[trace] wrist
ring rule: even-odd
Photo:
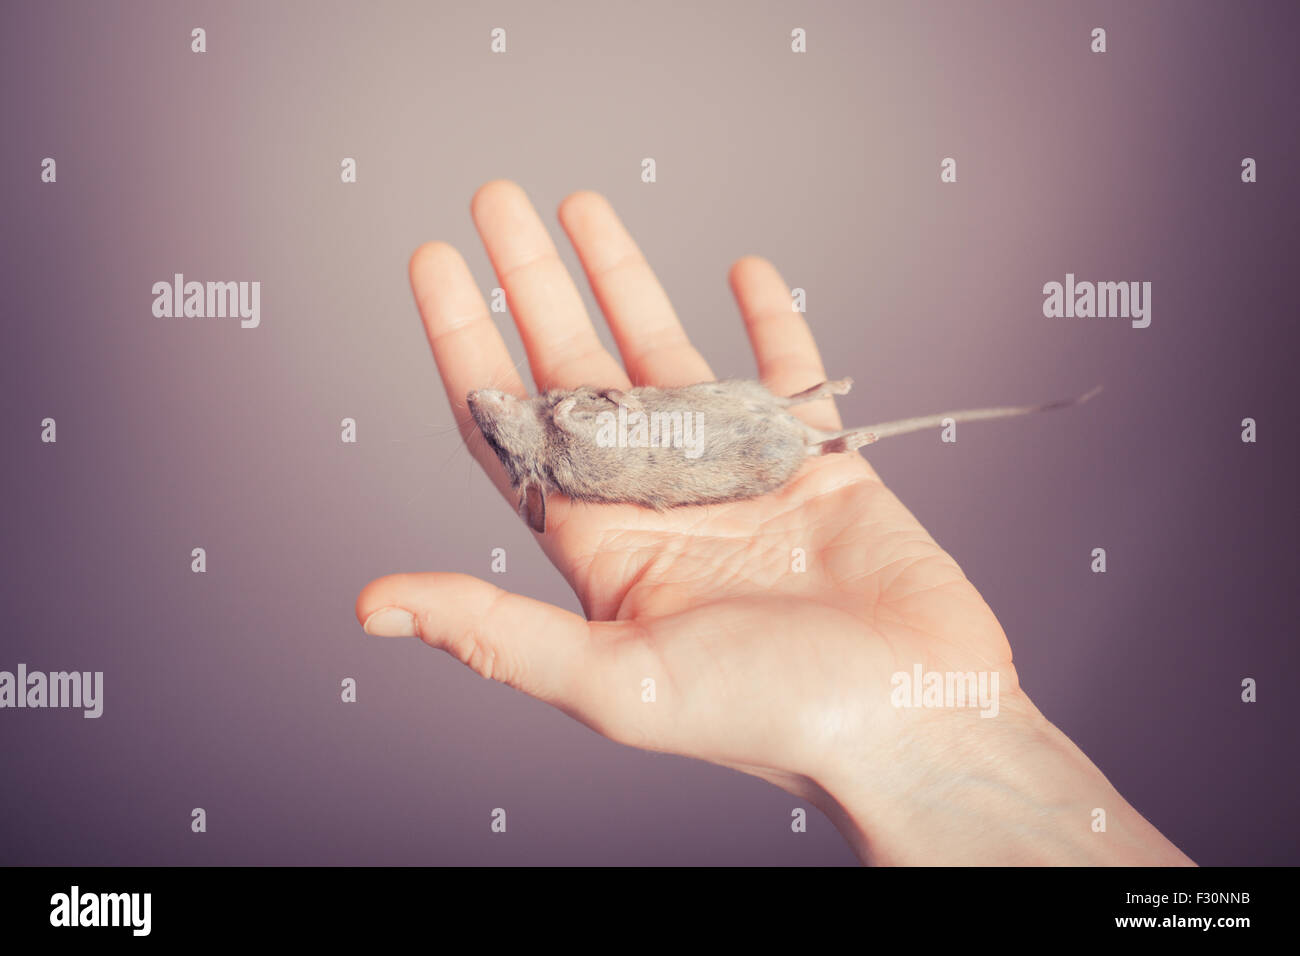
[[[969,710],[905,714],[895,733],[863,752],[851,753],[817,781],[829,799],[827,811],[864,863],[880,865],[1193,865],[1188,859],[1122,798],[1097,767],[1018,690],[1004,697],[998,717],[988,720]]]

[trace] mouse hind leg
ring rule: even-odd
[[[788,397],[778,396],[777,400],[780,407],[788,407],[806,402],[837,395],[845,395],[850,391],[852,384],[851,377],[838,380],[826,381]]]
[[[849,452],[878,440],[878,436],[868,429],[852,429],[839,432],[830,433],[810,428],[806,428],[808,434],[805,448],[807,456],[815,456]]]

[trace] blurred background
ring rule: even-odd
[[[959,407],[1041,401],[1106,386],[1094,403],[1057,415],[965,429],[955,446],[918,434],[868,449],[873,465],[977,584],[1007,630],[1027,692],[1157,827],[1200,864],[1300,864],[1296,730],[1296,430],[1297,10],[1293,3],[528,3],[45,3],[7,6],[0,35],[4,274],[2,669],[104,671],[104,716],[57,710],[0,711],[0,862],[34,864],[851,864],[855,858],[827,820],[811,809],[807,834],[790,832],[792,797],[756,779],[697,762],[629,750],[415,642],[365,639],[352,613],[359,588],[388,571],[459,570],[578,611],[577,601],[461,448],[406,282],[407,257],[422,240],[445,239],[463,250],[486,294],[497,284],[468,217],[470,195],[489,178],[512,177],[529,191],[576,271],[553,210],[580,187],[607,194],[649,257],[699,347],[723,377],[755,373],[725,271],[742,254],[764,254],[801,288],[831,375],[857,379],[842,416],[859,424]],[[261,324],[153,317],[151,285],[179,273],[198,281],[261,281]],[[1152,322],[1044,318],[1042,285],[1070,273],[1089,280],[1152,282]],[[507,316],[497,316],[516,360],[524,354]],[[489,832],[494,807],[508,810],[508,834]],[[358,444],[339,441],[343,417],[357,420]],[[489,573],[495,547],[507,549],[508,574]],[[342,158],[356,158],[358,182],[340,183]],[[1241,183],[1242,158],[1258,161],[1258,183]],[[208,833],[190,832],[192,808],[207,810]],[[1089,571],[1094,547],[1107,549],[1108,573]],[[57,419],[57,444],[40,443],[44,417]],[[1240,441],[1242,418],[1258,421],[1258,443]],[[207,573],[190,572],[192,548],[207,549]],[[1258,703],[1240,702],[1244,677],[1258,681]],[[357,680],[357,704],[339,701],[344,677]],[[57,159],[57,183],[40,181],[42,158]],[[957,183],[939,182],[944,157],[957,160]],[[1107,30],[1107,53],[1090,52],[1093,27]],[[192,28],[206,29],[207,53],[190,52]],[[489,52],[494,27],[506,29],[507,53]],[[807,30],[807,53],[790,52],[792,29]],[[656,159],[657,183],[640,181],[642,158]]]

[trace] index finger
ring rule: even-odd
[[[410,260],[410,281],[424,327],[460,433],[475,458],[506,497],[510,498],[510,484],[499,461],[483,441],[471,442],[476,427],[466,401],[467,392],[480,387],[494,387],[523,399],[528,394],[464,259],[450,244],[432,241],[419,247]]]

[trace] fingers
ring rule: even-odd
[[[790,395],[826,380],[827,376],[811,332],[801,314],[792,308],[790,289],[775,268],[766,259],[750,256],[739,260],[730,271],[730,283],[740,308],[757,362],[760,378],[775,394]],[[841,429],[840,418],[831,401],[820,401],[791,411],[816,428]]]
[[[569,196],[559,207],[560,221],[578,254],[596,298],[610,326],[633,383],[676,386],[714,379],[706,361],[692,346],[669,301],[668,296],[608,201],[596,192],[582,191]]]
[[[471,451],[501,491],[508,496],[509,484],[500,463],[483,441],[471,440],[476,428],[467,406],[466,395],[470,390],[483,387],[494,387],[518,396],[526,396],[525,386],[515,369],[503,340],[464,260],[454,248],[444,243],[434,242],[420,246],[411,258],[409,269],[413,293],[457,424]]]
[[[583,681],[589,682],[593,659],[588,624],[582,617],[545,603],[507,592],[479,579],[459,574],[395,574],[370,582],[357,599],[356,614],[368,634],[384,637],[413,636],[452,655],[484,677],[495,679],[571,712],[581,710]]]
[[[495,181],[483,186],[472,199],[472,214],[522,337],[538,390],[586,385],[623,387],[631,385],[624,370],[602,346],[583,305],[580,294],[564,266],[547,231],[522,189],[513,182]]]

